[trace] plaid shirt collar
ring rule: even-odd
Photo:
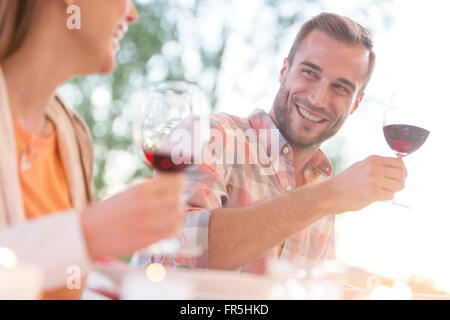
[[[263,129],[267,130],[268,134],[263,138],[267,138],[266,144],[264,145],[268,146],[268,153],[271,149],[270,147],[273,140],[271,136],[272,132],[276,131],[278,137],[279,153],[282,153],[285,147],[292,149],[292,147],[281,133],[268,113],[261,109],[255,109],[248,118],[251,127],[258,132]],[[311,167],[318,171],[322,175],[329,177],[333,175],[333,169],[331,163],[324,153],[319,149],[317,151],[306,165]]]

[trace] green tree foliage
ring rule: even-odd
[[[86,121],[91,130],[94,142],[95,164],[95,188],[97,198],[101,198],[107,193],[111,183],[108,174],[120,172],[125,161],[136,163],[120,182],[125,183],[135,177],[151,174],[145,167],[131,157],[134,153],[131,135],[131,128],[134,110],[130,98],[135,90],[148,82],[169,79],[184,79],[199,83],[209,96],[213,110],[220,104],[220,96],[218,90],[227,50],[230,50],[230,37],[238,32],[235,25],[234,11],[240,0],[141,0],[135,2],[140,16],[139,22],[131,26],[121,44],[122,48],[117,57],[118,64],[115,72],[111,75],[101,76],[78,77],[62,87],[60,92],[64,99],[75,107]],[[298,0],[252,0],[257,7],[257,12],[264,12],[264,15],[253,17],[252,28],[245,34],[237,34],[251,46],[262,52],[271,52],[275,56],[286,41],[292,41],[292,35],[305,19],[318,9],[326,11],[326,1]],[[370,19],[373,8],[383,11],[383,2],[367,1],[359,1],[354,10],[360,14],[363,23],[373,25]],[[119,151],[130,156],[114,165],[112,154]],[[257,66],[258,56],[248,58],[248,70]],[[247,86],[237,81],[234,86]],[[277,69],[275,64],[271,67],[276,75]],[[335,156],[335,163],[339,162],[339,156]],[[255,41],[262,38],[266,41]],[[383,20],[382,25],[387,23]]]

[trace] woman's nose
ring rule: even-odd
[[[128,24],[131,24],[137,22],[139,18],[139,15],[135,6],[132,0],[130,0],[130,4],[126,19]]]

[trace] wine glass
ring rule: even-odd
[[[207,97],[198,86],[192,83],[184,81],[164,81],[155,83],[143,88],[137,95],[138,110],[133,127],[133,138],[137,153],[147,166],[156,170],[156,174],[170,174],[174,172],[182,172],[192,164],[198,164],[201,160],[203,146],[210,140],[209,111]],[[135,252],[132,258],[131,265],[136,267],[148,265],[155,256],[199,256],[202,250],[196,246],[188,246],[178,238],[171,238],[162,240],[148,247]]]
[[[424,119],[421,107],[422,105],[419,101],[417,95],[413,94],[400,93],[396,92],[391,97],[384,112],[383,123],[383,130],[385,138],[389,146],[395,153],[398,158],[402,158],[418,150],[425,142],[428,137],[430,132],[423,128]],[[407,206],[399,203],[394,200],[390,203],[412,209]]]

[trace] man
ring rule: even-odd
[[[334,258],[334,215],[348,211],[359,210],[376,201],[392,199],[395,192],[403,189],[406,172],[403,162],[399,159],[372,156],[352,166],[340,174],[333,177],[331,165],[319,148],[322,143],[338,132],[349,115],[355,112],[363,98],[365,88],[371,76],[375,62],[372,39],[369,33],[357,23],[347,18],[333,14],[322,13],[303,25],[280,72],[280,87],[269,115],[258,109],[245,119],[225,114],[211,115],[211,128],[223,135],[221,142],[224,149],[211,152],[214,159],[222,150],[227,156],[230,151],[228,138],[238,131],[255,130],[258,139],[245,139],[244,158],[248,160],[249,150],[264,146],[276,166],[269,175],[267,167],[260,163],[231,163],[216,160],[191,167],[187,173],[190,194],[184,233],[186,242],[202,246],[206,251],[203,255],[192,260],[186,259],[183,263],[202,268],[237,269],[258,274],[265,273],[268,259],[281,256],[288,259],[303,258],[315,261]],[[272,131],[277,128],[281,134],[277,140],[260,133]],[[278,148],[273,155],[273,143],[278,143]],[[241,152],[235,148],[238,158]]]

